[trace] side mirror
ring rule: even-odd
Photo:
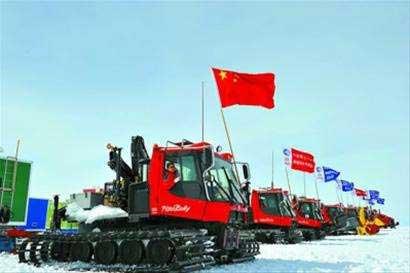
[[[243,173],[243,177],[246,179],[244,180],[249,180],[250,176],[249,168],[247,164],[243,164],[242,167]]]
[[[218,152],[221,152],[222,150],[222,146],[220,145],[219,144],[216,148],[217,153]]]

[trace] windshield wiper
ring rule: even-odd
[[[289,200],[287,199],[286,203],[289,211],[290,212],[290,216],[295,217],[296,217],[296,215]]]
[[[223,170],[227,180],[228,180],[231,186],[232,189],[232,186],[239,195],[242,200],[242,204],[246,204],[246,202],[242,195],[239,191],[235,186],[232,180],[233,179],[230,179],[225,168],[223,166],[222,168]],[[236,202],[239,203],[240,203],[238,199],[237,199],[235,195],[232,196],[234,197]]]
[[[291,213],[289,209],[288,205],[285,200],[281,200],[279,203],[279,209],[281,213],[282,216],[291,216]]]

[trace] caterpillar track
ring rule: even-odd
[[[103,265],[98,267],[104,270],[112,271],[143,272],[186,272],[209,267],[217,262],[211,254],[214,250],[214,236],[206,236],[206,231],[177,230],[179,231],[139,231],[103,232],[71,235],[55,234],[51,233],[41,235],[25,240],[21,245],[18,252],[20,262],[30,263],[38,266],[50,261],[65,262],[71,262],[80,261],[89,264],[90,269],[98,265]]]
[[[280,229],[272,229],[274,228],[266,229],[257,229],[253,230],[254,233],[257,241],[262,243],[271,244],[295,244],[301,242],[304,238],[302,233],[299,229],[291,227],[292,228],[282,230]]]
[[[79,268],[72,268],[69,270],[101,270],[113,272],[189,272],[210,267],[218,263],[235,263],[253,260],[255,255],[259,253],[259,246],[251,235],[245,232],[240,232],[240,249],[218,250],[215,244],[215,236],[208,236],[206,230],[195,231],[191,230],[182,230],[168,231],[160,230],[158,231],[138,231],[104,232],[70,235],[66,235],[55,233],[48,233],[27,239],[20,245],[18,253],[20,262],[32,264],[38,266],[54,261],[59,262],[75,262],[79,261],[85,263]]]

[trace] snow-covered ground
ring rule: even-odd
[[[379,234],[372,236],[327,236],[325,240],[312,242],[305,242],[295,245],[267,245],[265,244],[261,246],[261,253],[257,258],[255,262],[220,267],[201,272],[213,273],[232,272],[258,272],[262,273],[273,272],[387,272],[410,272],[410,228],[406,227],[402,227],[392,230],[382,230]]]
[[[410,272],[410,228],[406,227],[401,227],[394,230],[383,230],[378,234],[374,236],[328,236],[325,240],[313,242],[307,242],[295,245],[261,245],[261,253],[254,262],[240,264],[215,267],[207,270],[200,271],[200,273],[245,272],[258,272],[262,273],[273,272],[401,272]],[[5,273],[66,272],[74,267],[69,267],[65,264],[58,263],[37,268],[26,264],[19,264],[16,256],[4,253],[0,255],[0,272]],[[79,263],[77,266],[82,267]]]

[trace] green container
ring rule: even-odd
[[[25,225],[26,222],[30,181],[31,168],[32,162],[18,160],[16,165],[15,159],[10,157],[4,158],[0,158],[0,206],[6,206],[11,208],[11,219],[8,225]],[[15,177],[14,188],[13,185],[14,176]]]

